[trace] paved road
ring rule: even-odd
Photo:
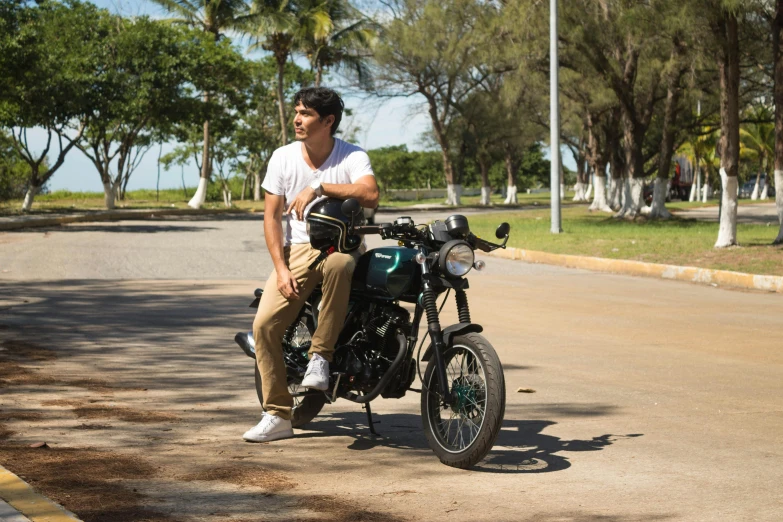
[[[748,200],[741,200],[738,209],[738,223],[749,224],[776,225],[779,223],[775,203],[749,203]],[[717,222],[719,217],[719,210],[718,206],[678,210],[675,212],[677,216],[689,219],[693,219],[704,221]]]
[[[98,376],[128,390],[107,398],[83,391],[43,386],[3,390],[2,410],[44,411],[41,421],[7,423],[23,442],[45,439],[62,446],[91,447],[145,457],[161,474],[133,482],[154,509],[200,520],[253,520],[261,513],[272,521],[304,516],[314,492],[406,520],[580,521],[725,520],[780,520],[783,513],[783,403],[783,354],[779,337],[783,327],[783,301],[778,295],[730,291],[683,283],[610,275],[488,258],[488,271],[472,276],[470,297],[474,318],[498,350],[506,373],[508,400],[503,432],[487,460],[471,473],[447,468],[435,461],[420,430],[417,395],[374,403],[383,439],[368,438],[364,414],[356,405],[338,401],[296,438],[267,445],[243,444],[240,434],[258,420],[250,363],[230,341],[234,332],[248,327],[252,317],[246,306],[249,293],[269,269],[258,219],[228,218],[212,221],[176,220],[78,225],[44,231],[0,234],[0,294],[0,336],[29,339],[55,350],[59,358],[45,367],[52,375],[72,379]],[[176,414],[179,421],[159,425],[101,421],[112,428],[75,429],[86,422],[47,400],[112,400],[111,405]],[[237,463],[285,474],[296,485],[270,495],[217,480],[188,482],[180,478],[199,469],[216,469]],[[532,388],[535,394],[517,393],[517,388]]]

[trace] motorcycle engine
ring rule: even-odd
[[[407,335],[409,329],[410,313],[402,307],[392,304],[371,304],[368,309],[361,312],[345,334],[350,334],[350,340],[345,344],[339,345],[335,353],[332,365],[333,370],[343,373],[347,387],[357,391],[368,392],[373,389],[390,366],[398,353],[399,347],[396,337],[396,331],[401,330]]]

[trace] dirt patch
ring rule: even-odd
[[[12,420],[24,420],[28,421],[39,420],[41,417],[41,413],[37,412],[30,412],[26,411],[24,412],[0,412],[0,422]]]
[[[179,477],[184,481],[218,481],[225,482],[242,486],[248,486],[257,487],[272,492],[274,492],[293,488],[297,485],[281,473],[260,468],[247,466],[235,465],[204,469],[198,472]]]
[[[145,497],[132,489],[122,486],[121,480],[147,478],[155,475],[155,468],[138,458],[90,449],[61,448],[47,449],[32,449],[27,447],[18,446],[0,448],[0,459],[6,467],[32,485],[43,494],[76,514],[86,522],[98,522],[173,521],[169,516],[141,506]]]
[[[2,425],[0,425],[0,440],[5,440],[11,437],[15,432]]]
[[[14,361],[0,359],[0,388],[12,385],[49,385],[56,384],[58,381],[50,375],[44,374],[31,370],[20,365]]]
[[[330,522],[402,522],[405,520],[388,514],[371,511],[358,507],[346,501],[333,497],[321,495],[315,495],[306,497],[302,499],[302,505],[307,508],[319,513],[327,514],[331,517],[327,519]],[[297,522],[310,522],[323,521],[323,518],[314,519],[297,519]]]
[[[153,423],[174,421],[179,420],[177,416],[163,412],[134,410],[130,408],[97,404],[81,399],[59,399],[55,400],[44,401],[40,404],[46,406],[70,407],[78,418],[92,419],[101,418],[115,418],[123,421],[137,423]]]
[[[4,358],[12,358],[17,360],[36,361],[49,361],[54,360],[58,357],[55,352],[41,346],[21,340],[6,340],[2,342],[2,350],[0,350],[0,356]]]
[[[74,429],[89,430],[100,430],[111,429],[112,427],[111,425],[97,424],[87,424],[85,423],[74,427],[76,428]]]

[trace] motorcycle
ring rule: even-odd
[[[424,432],[430,447],[444,465],[465,469],[470,468],[486,456],[499,434],[505,411],[505,383],[502,365],[492,345],[481,334],[483,327],[471,321],[466,291],[469,287],[467,276],[471,269],[482,270],[486,263],[475,259],[475,249],[487,252],[506,247],[510,226],[504,222],[496,229],[496,237],[504,241],[496,245],[471,233],[466,216],[455,215],[428,225],[416,225],[410,217],[401,217],[390,223],[363,225],[359,217],[362,211],[357,200],[349,199],[342,203],[341,211],[350,221],[347,233],[360,235],[377,234],[383,239],[397,240],[399,245],[372,249],[359,256],[353,276],[348,312],[330,366],[330,385],[327,391],[304,390],[300,385],[307,366],[311,338],[318,324],[319,305],[322,295],[319,285],[310,295],[295,321],[287,329],[283,343],[289,390],[294,399],[292,426],[299,429],[316,417],[324,405],[340,398],[364,405],[371,434],[376,435],[370,402],[377,398],[402,398],[409,391],[420,393]],[[455,294],[459,323],[442,328],[439,313],[452,290]],[[255,359],[253,332],[238,332],[234,338],[246,355]],[[254,363],[256,392],[262,407],[264,403],[258,366]],[[427,320],[427,332],[416,350],[420,321]],[[258,307],[263,290],[257,289],[251,307]],[[418,373],[422,389],[411,387]],[[427,338],[431,341],[421,357],[421,350]],[[426,362],[425,372],[421,376],[420,361]],[[412,304],[413,314],[408,310],[401,303]],[[443,294],[440,309],[436,300]]]

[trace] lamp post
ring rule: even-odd
[[[557,18],[557,0],[550,0],[550,136],[551,150],[550,154],[551,162],[550,184],[551,204],[551,233],[558,234],[562,232],[561,224],[560,191],[560,144],[559,113],[558,58],[557,49],[558,41]]]

